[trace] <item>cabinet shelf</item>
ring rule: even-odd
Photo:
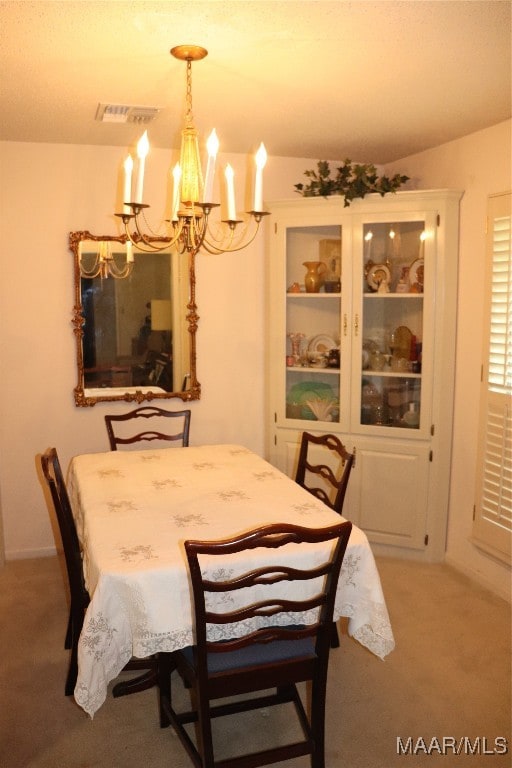
[[[304,366],[287,366],[287,372],[304,373],[339,375],[340,372],[339,368]]]
[[[334,293],[316,292],[318,293],[298,292],[290,292],[290,291],[286,293],[287,298],[300,299],[300,300],[313,298],[318,299],[341,298],[341,292]]]
[[[403,292],[405,293],[392,292],[388,293],[368,292],[364,292],[362,296],[366,299],[392,300],[395,299],[423,299],[424,293]]]
[[[362,376],[390,378],[411,378],[421,379],[421,373],[417,373],[405,371],[385,371],[363,370],[361,374]]]

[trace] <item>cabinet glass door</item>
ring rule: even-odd
[[[424,350],[427,286],[432,277],[434,259],[425,260],[425,248],[427,239],[430,252],[433,229],[423,216],[405,221],[372,221],[363,223],[360,232],[362,257],[360,322],[356,324],[357,344],[355,360],[360,355],[360,365],[356,366],[360,394],[359,425],[368,425],[374,428],[391,428],[418,431],[425,426],[426,411],[422,402],[424,395],[424,355],[432,350]]]
[[[340,344],[342,231],[340,225],[326,226],[294,226],[286,228],[286,333],[283,342],[286,346],[282,353],[282,362],[285,379],[285,419],[330,422],[340,422]]]

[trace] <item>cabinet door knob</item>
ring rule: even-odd
[[[359,324],[359,318],[358,314],[355,315],[354,324],[354,328],[355,336],[358,336]]]
[[[346,338],[347,335],[347,333],[348,323],[347,314],[345,313],[343,317],[343,334]]]

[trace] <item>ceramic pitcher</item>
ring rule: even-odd
[[[310,261],[302,263],[307,269],[305,277],[305,290],[309,293],[318,293],[323,282],[323,277],[322,277],[326,270],[326,265],[320,261]]]

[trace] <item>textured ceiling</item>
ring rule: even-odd
[[[95,118],[98,103],[159,106],[162,110],[149,128],[151,145],[161,147],[178,146],[184,107],[185,65],[169,56],[169,48],[182,43],[195,43],[208,48],[209,57],[193,65],[194,116],[198,129],[205,135],[214,125],[221,140],[221,151],[247,153],[263,140],[270,155],[325,159],[344,158],[377,163],[389,162],[505,120],[511,115],[511,5],[509,0],[424,0],[353,2],[239,0],[132,2],[67,2],[0,2],[1,140],[130,146],[142,132],[140,126],[99,123]]]

